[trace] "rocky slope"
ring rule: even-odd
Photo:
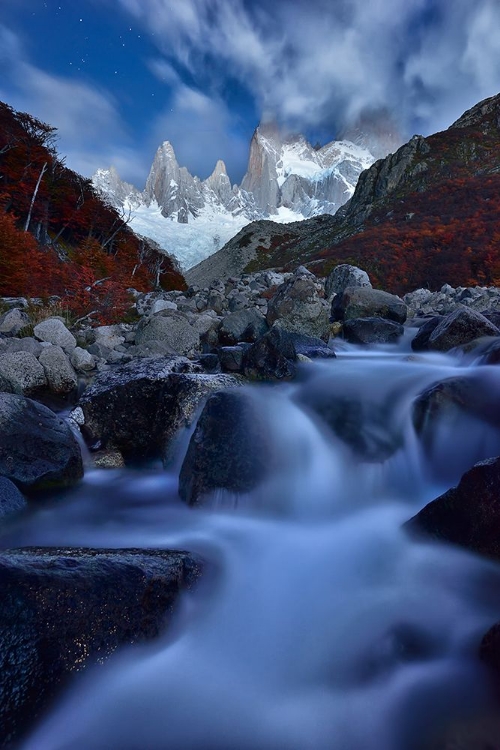
[[[500,200],[500,95],[476,104],[447,130],[428,137],[416,136],[394,153],[376,162],[360,176],[353,196],[334,216],[319,227],[316,219],[288,226],[286,234],[279,225],[259,222],[252,224],[231,241],[215,256],[190,271],[191,279],[202,278],[209,283],[212,265],[223,275],[224,257],[234,273],[234,259],[242,247],[253,248],[245,256],[246,265],[239,266],[239,272],[270,267],[287,270],[295,265],[298,259],[323,276],[338,262],[355,262],[367,268],[376,283],[403,292],[419,286],[441,287],[446,282],[453,284],[497,283],[500,271],[499,236],[497,225]]]

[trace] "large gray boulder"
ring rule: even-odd
[[[19,351],[19,352],[0,354],[0,382],[2,383],[4,390],[21,395],[30,396],[37,396],[47,387],[47,381],[45,372],[43,367],[34,355],[27,352]]]
[[[77,375],[71,364],[69,359],[61,347],[57,346],[49,346],[44,349],[39,357],[39,362],[43,367],[50,391],[55,395],[63,397],[71,394],[75,392],[77,388]]]
[[[37,339],[41,341],[50,343],[54,345],[59,346],[69,354],[77,345],[76,339],[59,318],[50,318],[41,322],[34,327],[34,334]]]
[[[147,345],[153,342],[162,342],[166,344],[179,354],[188,356],[197,353],[200,347],[200,338],[198,332],[191,326],[186,317],[182,313],[172,310],[164,310],[148,318],[143,318],[139,323],[136,335],[136,345]]]
[[[393,321],[378,317],[369,317],[367,318],[353,318],[344,321],[342,332],[344,339],[351,343],[360,344],[396,343],[405,331],[402,325]]]
[[[355,266],[347,264],[342,264],[335,267],[328,276],[325,283],[325,296],[330,297],[334,294],[342,294],[347,287],[372,287],[368,274],[363,270]]]
[[[201,366],[183,357],[164,357],[134,360],[128,364],[99,374],[82,395],[74,414],[85,438],[92,449],[117,448],[128,462],[166,456],[178,431],[190,425],[203,399],[209,394],[222,389],[239,386],[241,382],[232,375],[203,373]]]
[[[267,321],[271,327],[278,320],[281,326],[293,331],[327,340],[329,336],[330,327],[329,320],[329,307],[322,295],[316,277],[305,269],[299,268],[291,278],[279,287],[273,298],[268,302]]]
[[[485,336],[500,336],[500,330],[484,316],[480,313],[463,306],[443,318],[430,334],[427,344],[428,349],[439,351],[447,351],[455,347],[466,344],[477,338]]]
[[[153,639],[163,632],[171,618],[173,609],[181,591],[192,586],[201,573],[201,564],[185,552],[129,549],[125,550],[27,548],[3,551],[0,555],[0,720],[2,747],[18,747],[20,735],[33,725],[69,678],[89,666],[100,663],[122,646]]]
[[[43,345],[32,337],[16,338],[12,338],[0,339],[0,353],[6,353],[27,352],[37,357],[39,356],[43,349]]]
[[[10,479],[26,493],[70,485],[79,480],[83,475],[82,459],[79,445],[68,424],[46,407],[32,400],[11,394],[0,393],[0,474]]]
[[[339,321],[357,318],[381,317],[401,324],[405,322],[407,315],[407,305],[398,297],[383,291],[365,287],[348,287],[333,300],[331,312],[333,320]]]

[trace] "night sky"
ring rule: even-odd
[[[500,90],[500,0],[273,0],[72,0],[0,0],[0,99],[59,128],[59,150],[68,166],[89,177],[99,167],[115,166],[123,178],[142,188],[157,145],[170,139],[180,162],[203,179],[211,172],[217,158],[224,158],[232,181],[240,181],[246,166],[250,136],[261,119],[273,118],[289,129],[303,132],[313,141],[327,142],[365,113],[389,111],[406,139],[416,132],[427,134],[446,127],[468,107]]]

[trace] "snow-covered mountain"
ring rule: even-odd
[[[271,123],[259,126],[252,137],[248,168],[240,186],[231,185],[224,162],[219,159],[212,174],[203,181],[178,164],[172,145],[167,141],[160,146],[156,154],[143,192],[122,181],[114,168],[97,170],[92,182],[110,203],[130,217],[130,227],[139,234],[150,237],[177,258],[183,268],[187,269],[217,251],[245,225],[256,219],[269,218],[282,223],[300,220],[324,213],[332,214],[352,196],[360,173],[376,160],[367,148],[349,141],[333,141],[320,148],[315,148],[301,135],[283,137],[277,126]]]

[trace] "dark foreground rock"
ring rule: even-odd
[[[154,638],[165,628],[171,616],[172,609],[181,590],[192,585],[201,572],[200,563],[184,552],[130,549],[121,550],[26,548],[5,551],[0,554],[0,748],[12,747],[21,734],[27,730],[73,674],[94,663],[100,663],[121,646]]]
[[[228,391],[213,395],[208,399],[191,438],[179,477],[179,492],[182,499],[190,505],[200,504],[205,496],[220,488],[233,493],[246,493],[259,484],[265,477],[270,466],[272,452],[265,421],[259,416],[250,394],[240,391]]]
[[[426,506],[404,526],[413,533],[456,544],[480,554],[500,560],[500,458],[493,458],[480,462],[463,475],[457,487],[452,488]]]
[[[207,374],[201,371],[201,366],[183,357],[168,357],[157,359],[140,359],[99,375],[84,393],[73,415],[80,425],[84,436],[92,449],[117,448],[127,462],[145,459],[165,457],[171,442],[177,431],[190,424],[203,398],[217,390],[241,385],[234,376],[223,374]]]
[[[13,482],[4,477],[0,476],[0,519],[16,514],[25,508],[27,504],[25,498]]]
[[[29,494],[39,491],[71,485],[84,476],[80,448],[69,426],[53,412],[45,406],[23,397],[0,392],[0,474],[10,479],[25,492]]]

